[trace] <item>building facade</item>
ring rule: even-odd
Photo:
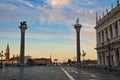
[[[96,39],[97,43],[96,47],[97,53],[97,64],[103,66],[120,66],[120,6],[119,1],[117,1],[117,5],[114,9],[112,6],[112,9],[109,13],[107,9],[106,10],[106,15],[103,14],[103,18],[99,17],[99,19],[97,13],[96,15],[96,24],[95,28],[96,32]]]
[[[51,58],[37,58],[33,59],[33,64],[39,65],[43,65],[52,64],[52,62]]]

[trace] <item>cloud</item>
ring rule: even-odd
[[[3,3],[4,4],[0,3],[4,6],[0,7],[1,11],[2,9],[6,10],[6,14],[0,13],[0,15],[4,15],[2,17],[4,18],[0,19],[1,21],[5,19],[7,20],[11,20],[12,17],[14,21],[19,20],[27,20],[33,22],[31,21],[35,21],[32,19],[36,19],[40,20],[40,22],[44,23],[48,22],[49,23],[59,23],[64,24],[68,23],[69,24],[73,24],[73,21],[74,23],[77,17],[81,18],[80,19],[80,22],[85,26],[93,26],[95,21],[94,15],[95,13],[95,9],[90,9],[82,7],[78,6],[84,2],[81,0],[74,0],[76,1],[70,0],[62,0],[64,1],[58,0],[46,0],[47,4],[53,6],[51,7],[55,7],[51,9],[52,8],[50,8],[39,5],[39,6],[37,5],[36,7],[36,4],[31,4],[33,3],[23,0],[18,0],[16,1],[20,3],[16,3],[22,6],[16,6],[18,5]],[[24,4],[28,6],[30,7],[28,8],[27,8],[24,6],[21,5]],[[60,9],[55,9],[58,8]],[[91,20],[88,19],[90,18]],[[11,14],[8,14],[9,13]]]
[[[17,0],[15,1],[19,1],[18,2],[30,7],[34,7],[34,5],[31,5],[33,4],[28,1],[24,0]]]
[[[62,8],[67,6],[67,4],[68,6],[71,0],[46,0],[47,3],[53,8]]]
[[[30,8],[27,8],[24,6],[19,6],[12,4],[4,3],[0,3],[3,5],[0,5],[0,9],[3,9],[7,11],[4,13],[0,13],[0,15],[2,15],[1,21],[7,20],[11,21],[11,19],[16,21],[17,20],[21,21],[23,20],[27,20],[30,24],[31,25],[35,20],[39,20],[40,24],[46,24],[46,26],[50,25],[52,23],[63,24],[60,26],[64,25],[63,26],[67,25],[70,29],[70,25],[72,28],[72,26],[75,22],[77,17],[81,18],[80,19],[80,23],[83,25],[83,29],[84,28],[85,28],[83,33],[88,32],[88,33],[92,33],[93,35],[94,30],[93,28],[95,24],[95,9],[92,9],[81,7],[80,8],[78,4],[83,5],[83,3],[87,3],[89,2],[90,6],[92,4],[91,0],[89,1],[88,2],[85,0],[86,1],[78,0],[62,0],[64,1],[58,0],[45,0],[48,2],[46,3],[50,5],[55,8],[49,8],[42,6],[39,5],[39,6],[32,3],[28,1],[22,0],[17,0],[18,4],[21,3],[19,4],[24,4],[30,7]],[[48,36],[50,36],[59,32],[54,32],[54,30],[51,30],[47,28],[49,27],[43,27],[44,30],[41,30],[44,32],[43,34],[45,35],[45,32],[43,31],[46,31],[46,36],[47,34],[51,34],[50,33],[52,34]],[[67,37],[66,33],[64,32],[63,31],[63,35],[62,32],[60,34],[63,36]],[[73,31],[70,35],[69,39],[74,39],[72,38],[73,36]],[[39,35],[35,35],[40,33],[41,32],[34,34],[32,32],[33,37],[37,36]],[[86,29],[86,27],[84,27],[85,26],[89,26],[92,28],[90,29]],[[70,11],[68,10],[61,9],[65,7],[67,7],[68,8],[66,9],[70,9]],[[35,25],[32,26],[37,29],[37,28],[39,28]],[[34,10],[33,8],[31,10],[31,7],[33,7],[34,6]],[[48,30],[46,29],[50,30],[48,32],[45,30]],[[40,26],[38,27],[40,28],[42,27]],[[85,36],[89,36],[91,35],[87,35]],[[55,9],[58,8],[59,8],[60,9]],[[74,5],[73,3],[74,1]],[[59,35],[58,33],[57,35]],[[58,4],[58,7],[57,6]],[[11,14],[8,14],[9,13]]]

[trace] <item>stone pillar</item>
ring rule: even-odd
[[[104,42],[108,40],[105,38],[107,38],[105,28],[104,31]]]
[[[99,31],[96,36],[97,38],[97,47],[100,43]]]
[[[101,62],[102,58],[100,51],[97,56],[98,56],[98,65],[102,65],[102,60]]]
[[[111,60],[110,58],[111,62],[111,65],[114,65],[114,57],[113,50],[111,50],[110,54],[111,52],[110,56]]]
[[[117,59],[117,56],[115,50],[113,50],[113,56],[114,64],[116,67],[118,63]]]
[[[99,46],[101,42],[101,35],[99,31]]]
[[[106,56],[107,62],[107,66],[109,66],[109,52],[108,50]]]
[[[103,52],[103,65],[105,65],[105,52]]]
[[[111,54],[111,61],[113,67],[114,65],[113,54],[112,56]]]
[[[120,36],[120,18],[118,21],[118,36]]]
[[[98,45],[98,33],[96,33],[96,42]]]
[[[106,50],[105,53],[105,65],[109,65],[108,64],[107,54],[108,54]]]
[[[97,53],[97,64],[100,65],[100,56],[98,52]]]
[[[27,29],[27,25],[25,21],[23,22],[21,22],[19,27],[21,31],[21,38],[20,51],[20,64],[23,65],[24,63],[24,58],[25,46],[25,30]]]
[[[100,33],[101,40],[100,40],[102,44],[103,40],[102,35],[102,30]]]
[[[101,65],[105,65],[104,64],[103,52],[101,54]]]
[[[74,27],[76,31],[76,39],[77,51],[77,63],[81,63],[81,58],[80,45],[80,30],[82,26],[81,24],[76,23],[74,26]]]
[[[107,27],[108,35],[108,39],[111,39],[110,28],[110,26]]]
[[[115,27],[115,23],[113,23],[112,26],[113,33],[111,34],[113,34],[113,38],[116,38],[116,32]]]
[[[118,48],[116,52],[116,57],[117,65],[120,65],[120,50]]]
[[[104,30],[102,30],[102,43],[104,43]]]
[[[120,48],[119,50],[119,62],[118,63],[120,67]]]
[[[108,38],[108,26],[105,30],[105,35],[106,39],[105,37],[106,41],[105,39],[106,42]]]

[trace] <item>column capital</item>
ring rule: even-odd
[[[19,27],[21,31],[22,32],[26,32],[24,31],[28,28],[27,27],[26,21],[22,21],[24,22],[20,22],[20,26]]]
[[[80,30],[82,26],[81,24],[75,24],[74,27],[78,33],[79,31],[80,33]]]

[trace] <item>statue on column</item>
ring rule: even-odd
[[[20,22],[20,26],[22,27],[26,27],[27,26],[26,21],[22,21],[24,22]]]
[[[77,24],[79,24],[79,18],[77,18],[76,23]]]

